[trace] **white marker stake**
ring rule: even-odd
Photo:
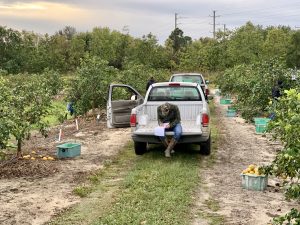
[[[59,130],[59,135],[58,140],[60,143],[62,134],[62,129]]]
[[[75,120],[76,124],[76,129],[78,132],[79,129],[78,124],[78,120],[77,119]]]

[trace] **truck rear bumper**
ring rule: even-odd
[[[202,134],[203,135],[183,135],[178,142],[179,143],[191,143],[197,144],[202,142],[206,142],[208,139],[210,134],[208,132],[206,135]],[[134,142],[139,142],[156,143],[161,143],[159,137],[152,135],[140,135],[132,134],[132,138]],[[167,134],[167,137],[171,137],[173,136],[168,136]]]

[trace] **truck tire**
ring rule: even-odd
[[[134,142],[134,147],[136,156],[137,155],[143,155],[147,150],[147,142]]]
[[[211,151],[211,138],[209,135],[209,138],[206,142],[200,143],[200,154],[205,155],[210,155]]]

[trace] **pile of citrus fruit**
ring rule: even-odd
[[[40,155],[38,154],[34,151],[32,151],[31,154],[25,155],[21,158],[26,159],[30,160],[28,159],[33,160],[35,160],[39,158],[42,160],[55,160],[53,157],[49,156],[45,155],[47,156]]]
[[[253,164],[249,165],[246,169],[242,171],[242,174],[251,175],[258,175],[256,176],[262,175],[259,169],[259,167]]]

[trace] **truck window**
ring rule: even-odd
[[[173,76],[171,81],[174,82],[191,82],[201,84],[203,84],[203,81],[201,77],[200,76],[190,75],[176,75],[178,76]]]
[[[131,96],[135,95],[135,93],[128,87],[119,86],[115,86],[114,88],[113,86],[112,97],[112,101],[123,100],[131,100]]]
[[[202,101],[201,96],[197,88],[195,87],[172,86],[165,86],[163,87],[156,87],[152,88],[150,93],[149,94],[148,101]]]

